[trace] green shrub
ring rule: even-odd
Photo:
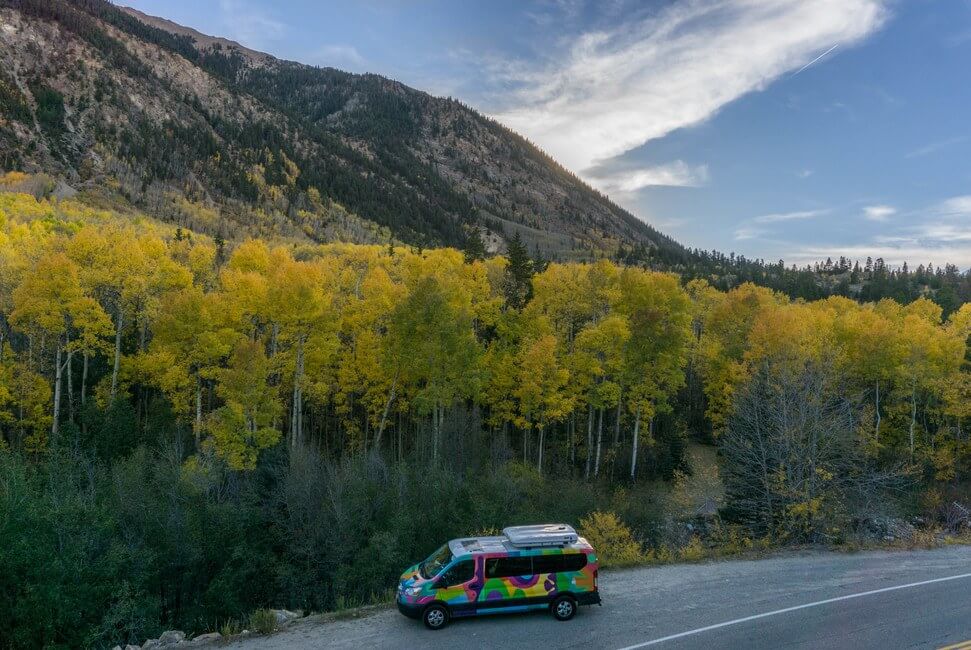
[[[227,620],[220,626],[219,631],[222,636],[228,638],[239,634],[243,628],[238,619],[232,618]]]
[[[265,609],[258,609],[251,614],[249,625],[250,629],[260,634],[269,634],[273,632],[277,629],[277,623],[276,616],[271,610]]]

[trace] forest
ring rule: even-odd
[[[792,544],[842,544],[864,539],[876,521],[920,518],[928,527],[948,525],[954,504],[968,504],[971,451],[971,303],[944,308],[928,298],[859,302],[837,295],[811,302],[747,282],[724,291],[706,281],[609,261],[537,264],[516,237],[505,256],[486,257],[483,251],[272,240],[222,241],[140,215],[10,192],[0,194],[0,602],[0,647],[103,647],[142,640],[172,627],[197,632],[226,628],[263,606],[322,611],[382,600],[400,571],[446,539],[541,520],[568,520],[594,541],[608,564],[697,558],[712,551]]]

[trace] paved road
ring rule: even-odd
[[[602,607],[584,607],[571,622],[558,622],[546,613],[484,617],[456,621],[435,633],[389,609],[360,619],[324,623],[302,622],[275,636],[238,641],[228,646],[237,650],[267,650],[333,648],[579,648],[633,649],[786,648],[939,648],[971,640],[971,547],[953,547],[930,551],[842,554],[810,552],[754,561],[729,561],[601,573]]]

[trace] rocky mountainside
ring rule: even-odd
[[[548,257],[575,258],[623,249],[684,255],[684,249],[599,194],[518,135],[455,100],[434,97],[381,76],[355,74],[280,60],[233,43],[99,0],[0,0],[0,168],[49,173],[96,200],[124,200],[163,219],[228,238],[248,235],[386,242],[392,237],[416,245],[463,245],[471,234],[479,233],[491,248],[501,248],[503,239],[519,233],[531,250]]]

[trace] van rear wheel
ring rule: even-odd
[[[571,596],[563,595],[556,598],[551,604],[551,611],[553,615],[557,620],[562,621],[570,620],[575,614],[577,610],[577,605],[576,600]]]
[[[449,622],[449,615],[448,611],[443,605],[437,604],[432,604],[425,609],[422,616],[425,626],[432,630],[437,630],[442,628]]]

